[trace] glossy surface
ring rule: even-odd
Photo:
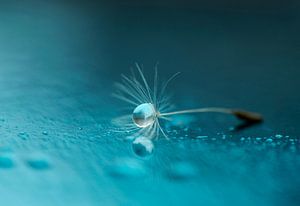
[[[299,1],[268,1],[264,3],[254,0],[244,4],[237,3],[227,4],[223,1],[179,3],[166,2],[136,3],[104,3],[69,1],[1,1],[0,13],[0,205],[60,206],[71,205],[214,205],[229,205],[299,206],[300,170],[299,141],[300,103],[299,86],[300,50]],[[209,106],[239,107],[262,113],[265,118],[265,123],[242,129],[235,117],[219,114],[182,115],[174,117],[171,122],[166,121],[161,125],[168,131],[169,141],[163,137],[153,143],[155,148],[150,158],[138,158],[132,148],[132,140],[128,140],[130,133],[121,133],[111,123],[112,118],[122,115],[132,115],[133,108],[111,97],[114,91],[113,82],[120,80],[120,74],[130,74],[130,68],[136,61],[144,64],[145,76],[152,78],[154,73],[153,68],[157,61],[160,83],[178,71],[183,73],[169,85],[168,92],[173,93],[172,102],[180,109]]]

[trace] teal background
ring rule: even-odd
[[[296,206],[300,204],[300,180],[299,131],[300,111],[299,107],[300,27],[299,2],[295,1],[214,1],[126,1],[109,1],[105,2],[81,1],[0,1],[0,202],[4,205],[202,205],[287,205]],[[179,70],[182,74],[171,83],[168,92],[175,94],[172,100],[178,109],[211,106],[238,107],[262,113],[265,118],[265,123],[237,131],[231,128],[240,123],[233,117],[215,114],[207,114],[191,116],[178,116],[173,122],[164,125],[170,132],[170,142],[162,138],[155,142],[155,151],[151,157],[144,159],[137,157],[132,151],[128,134],[116,132],[117,128],[110,123],[113,118],[126,113],[124,109],[129,106],[111,97],[114,90],[113,83],[120,80],[120,73],[128,74],[135,62],[143,64],[145,75],[152,79],[154,65],[158,62],[159,77],[164,80]]]

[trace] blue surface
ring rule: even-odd
[[[271,4],[255,1],[244,5],[202,2],[176,3],[113,3],[42,1],[29,1],[25,3],[14,1],[1,2],[0,14],[0,202],[5,205],[202,205],[300,205],[300,184],[299,127],[300,117],[299,100],[300,52],[299,3],[290,1],[283,5],[275,1]],[[169,92],[174,94],[173,102],[178,109],[211,106],[239,107],[262,113],[265,118],[265,123],[237,131],[231,129],[239,123],[234,117],[215,114],[207,114],[191,116],[178,116],[173,122],[163,125],[168,129],[171,140],[162,138],[154,142],[155,148],[153,155],[145,159],[137,157],[132,150],[131,141],[127,134],[116,132],[117,128],[110,123],[113,118],[123,114],[127,105],[111,97],[114,91],[113,82],[120,81],[120,73],[129,74],[129,69],[136,61],[144,64],[145,75],[152,78],[154,65],[159,61],[159,75],[162,80],[179,71],[183,73],[169,86]]]

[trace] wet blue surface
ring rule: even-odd
[[[270,6],[256,2],[252,5],[240,6],[191,2],[191,5],[163,3],[107,3],[54,1],[50,2],[30,1],[23,3],[1,1],[0,14],[0,202],[6,205],[263,205],[299,205],[300,179],[299,129],[300,115],[299,103],[300,49],[300,17],[297,2],[289,1],[284,6],[275,2]],[[174,94],[173,102],[178,109],[209,106],[239,107],[262,113],[265,118],[265,123],[237,131],[232,128],[239,123],[234,117],[215,114],[207,114],[192,116],[178,116],[173,122],[162,125],[167,129],[170,140],[162,138],[154,142],[155,148],[150,158],[140,158],[133,151],[129,134],[117,132],[110,120],[124,113],[128,106],[111,97],[113,82],[119,81],[121,73],[128,74],[135,61],[143,63],[145,75],[152,77],[154,64],[159,61],[159,73],[162,80],[179,71],[181,75],[170,84],[169,92]]]

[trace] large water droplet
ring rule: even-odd
[[[153,142],[149,139],[145,137],[137,137],[132,143],[132,148],[135,154],[141,157],[145,157],[149,156],[153,153],[154,147]]]
[[[133,116],[132,117],[134,122],[137,126],[142,128],[147,127],[153,124],[155,120],[156,116],[156,112],[154,107],[153,104],[149,103],[143,103],[135,108],[133,112]]]

